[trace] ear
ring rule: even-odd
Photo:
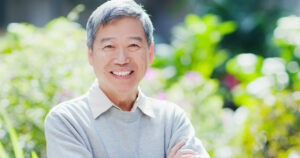
[[[93,65],[93,55],[92,48],[91,48],[88,46],[87,45],[88,49],[88,57],[89,63],[92,67]]]
[[[153,53],[154,49],[153,51],[154,47],[154,43],[152,43],[149,49],[149,65],[151,65],[153,61]]]

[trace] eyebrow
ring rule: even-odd
[[[100,42],[101,43],[103,43],[112,39],[116,39],[113,37],[105,37],[101,39]]]

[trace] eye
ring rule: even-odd
[[[113,48],[113,46],[111,45],[107,45],[103,48]]]
[[[129,51],[135,51],[139,50],[140,46],[137,44],[136,43],[132,43],[131,45],[130,43],[128,47]]]
[[[108,50],[113,49],[115,47],[113,45],[109,44],[108,45],[104,45],[103,49]]]
[[[129,48],[130,47],[140,47],[136,44],[130,44]]]

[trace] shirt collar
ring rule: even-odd
[[[93,116],[94,120],[95,119],[113,106],[121,110],[120,108],[113,104],[110,100],[99,87],[97,79],[92,85],[89,90],[87,96],[88,96],[88,100]],[[138,108],[146,115],[151,117],[153,118],[155,117],[150,101],[141,91],[140,86],[138,89],[138,96],[132,108],[132,111],[136,110]]]

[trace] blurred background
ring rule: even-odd
[[[171,100],[185,109],[195,128],[196,134],[202,141],[212,158],[245,158],[249,157],[266,158],[300,158],[300,4],[300,0],[209,0],[135,0],[144,7],[151,16],[155,29],[155,59],[140,86],[146,94],[155,98]],[[51,108],[61,102],[79,96],[87,91],[95,77],[87,61],[85,38],[85,26],[88,18],[92,11],[105,0],[0,0],[0,140],[0,158],[46,157],[43,123],[46,115]]]

